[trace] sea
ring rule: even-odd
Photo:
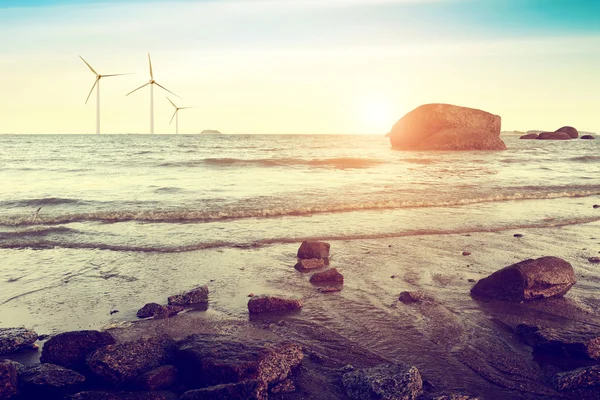
[[[384,135],[0,135],[0,327],[25,326],[47,334],[76,329],[96,329],[135,320],[135,311],[149,301],[165,303],[167,296],[207,283],[212,293],[207,313],[246,320],[248,294],[281,294],[304,299],[305,306],[300,317],[373,350],[417,363],[434,375],[443,371],[434,366],[445,353],[463,354],[454,343],[446,353],[431,350],[430,326],[427,321],[438,317],[399,311],[397,297],[401,290],[420,289],[437,296],[464,325],[481,326],[486,314],[468,295],[471,282],[511,263],[534,256],[555,255],[571,260],[585,278],[573,298],[592,315],[598,314],[600,275],[586,260],[600,252],[600,209],[592,207],[600,202],[600,140],[543,141],[518,139],[516,135],[502,135],[508,150],[496,152],[413,152],[393,150]],[[333,244],[330,263],[346,276],[343,292],[324,295],[315,291],[306,276],[294,269],[296,250],[303,240],[324,240]],[[450,387],[468,375],[473,388],[493,390],[481,382],[484,374],[467,373],[459,368],[446,376]],[[449,361],[453,366],[469,364],[457,356],[462,362]],[[467,249],[473,256],[461,255]]]

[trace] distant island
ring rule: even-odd
[[[200,133],[203,134],[223,134],[220,131],[216,130],[204,130]]]

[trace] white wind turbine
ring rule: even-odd
[[[156,85],[168,92],[178,97],[180,97],[159,84],[154,80],[150,54],[148,54],[150,77],[151,78],[149,82],[132,91],[125,96],[127,96],[144,87],[150,85],[151,92],[150,101],[150,133],[154,135],[154,94],[153,85]]]
[[[95,87],[97,86],[97,101],[96,130],[96,134],[100,134],[100,82],[101,78],[106,77],[111,77],[116,76],[127,75],[129,74],[112,74],[106,75],[98,74],[91,66],[87,61],[80,56],[82,60],[96,76],[96,79],[89,93],[85,103],[87,103]]]
[[[171,119],[169,124],[171,124],[174,117],[176,120],[176,134],[178,134],[178,114],[179,110],[188,109],[193,108],[191,107],[177,107],[167,96],[167,100],[175,107],[175,111]]]

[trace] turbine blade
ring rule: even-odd
[[[85,103],[86,105],[92,93],[98,82],[100,78],[98,77],[97,77],[86,99]]]
[[[149,66],[150,74],[152,80],[154,79],[153,76],[152,64],[151,61],[150,54],[148,53]]]
[[[170,124],[171,124],[178,111],[177,108],[173,115],[169,123]]]
[[[186,109],[190,109],[195,107],[182,107],[178,109],[181,109],[179,110]]]
[[[179,98],[181,97],[176,94],[172,92],[156,82],[153,83],[155,84],[163,89],[168,92],[174,95]]]
[[[125,95],[127,96],[144,87],[150,84],[151,83],[147,83],[143,85],[132,91]]]
[[[177,106],[167,97],[166,97],[171,104],[177,109]]]
[[[118,76],[129,75],[133,73],[123,73],[121,74],[114,74],[102,75],[102,77],[109,77]]]
[[[95,75],[99,75],[91,66],[85,59],[82,58],[84,57],[79,56],[82,60],[89,68]]]

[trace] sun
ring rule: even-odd
[[[380,99],[372,98],[363,101],[360,107],[361,122],[365,133],[374,134],[384,134],[390,131],[391,127],[399,117],[394,116],[394,111],[391,102],[381,98]]]

